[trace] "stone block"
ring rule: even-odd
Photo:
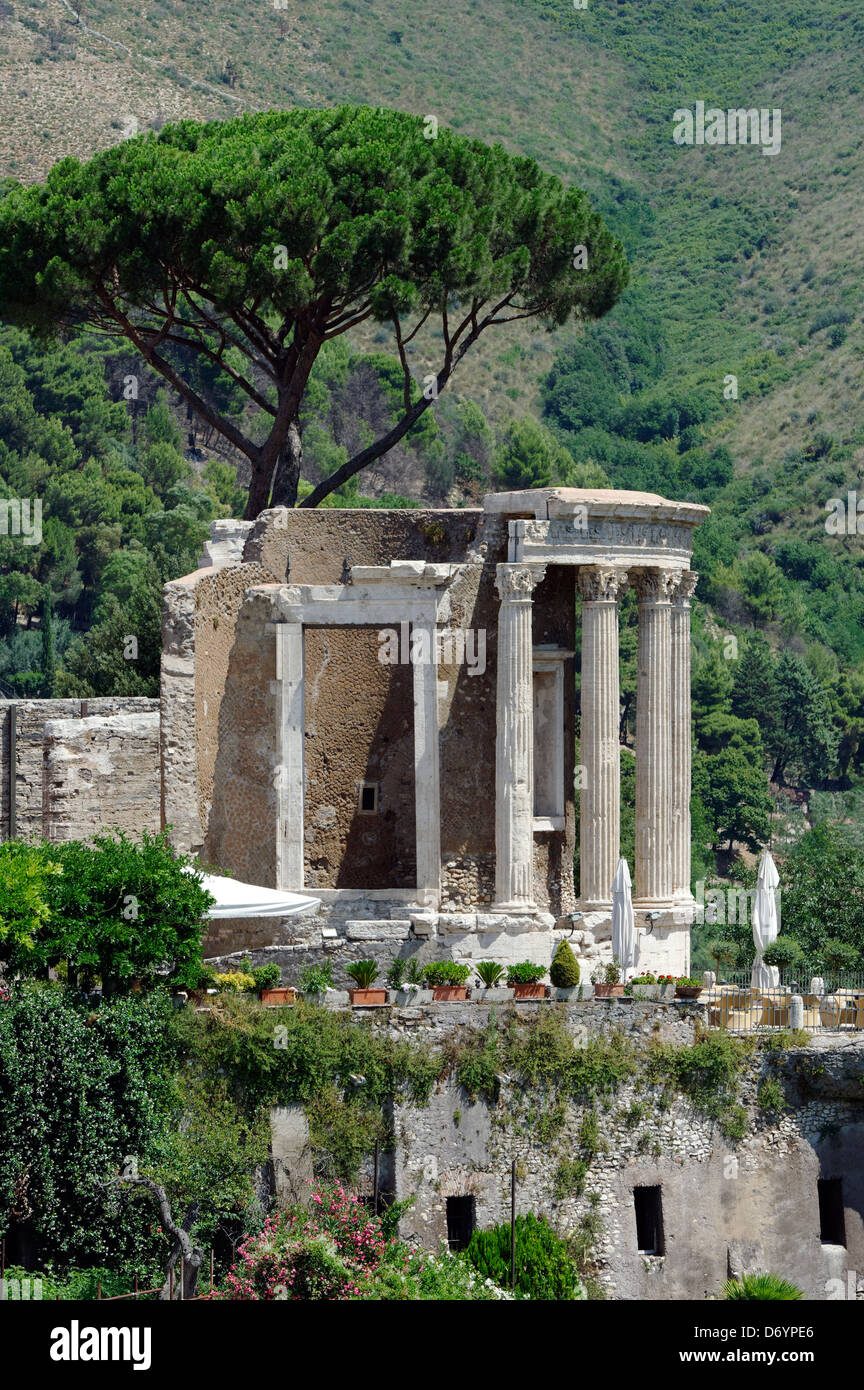
[[[406,940],[411,934],[411,920],[362,920],[354,919],[345,922],[345,935],[349,941],[365,941]]]
[[[440,913],[438,920],[438,927],[440,933],[472,933],[477,930],[478,914]]]

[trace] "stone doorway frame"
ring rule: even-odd
[[[422,908],[436,909],[440,906],[442,877],[438,706],[437,625],[450,619],[449,584],[462,571],[462,565],[395,560],[387,566],[352,566],[348,583],[337,585],[289,585],[278,590],[278,607],[281,620],[273,624],[277,645],[278,767],[277,887],[294,892],[305,888],[304,744],[305,732],[305,694],[304,627],[396,627],[407,620],[413,632],[423,628],[428,634],[429,661],[413,661],[414,780],[416,845],[416,889],[309,889],[327,901],[361,898],[406,899]]]

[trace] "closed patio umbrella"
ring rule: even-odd
[[[612,885],[612,951],[621,968],[622,979],[626,980],[628,971],[632,971],[636,964],[637,950],[637,939],[632,898],[632,886],[627,860],[622,857],[619,862]]]
[[[777,939],[780,927],[775,891],[779,883],[779,875],[770,852],[766,849],[760,863],[752,914],[753,937],[756,953],[751,975],[751,987],[755,989],[767,989],[776,987],[779,983],[779,970],[764,963],[764,953]]]

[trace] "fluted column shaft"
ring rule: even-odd
[[[671,835],[672,827],[672,745],[671,700],[672,654],[670,593],[678,576],[676,572],[653,568],[634,571],[632,576],[638,598],[638,674],[637,683],[634,898],[642,904],[669,904],[672,897],[673,876]]]
[[[583,772],[580,793],[580,903],[584,911],[611,909],[611,887],[620,854],[620,762],[619,739],[620,709],[618,598],[628,584],[627,572],[610,567],[588,566],[580,568],[576,581],[582,597],[582,662],[580,708],[580,764]]]
[[[698,574],[686,570],[681,575],[672,594],[671,621],[671,731],[672,753],[672,891],[674,899],[687,900],[691,899],[690,876],[691,838],[690,804],[691,788],[691,696],[690,673],[690,601],[698,580]]]
[[[532,635],[533,589],[545,573],[544,568],[514,564],[500,564],[497,568],[497,585],[501,601],[498,615],[496,711],[496,910],[533,912],[533,832],[534,806],[533,729],[533,639]]]

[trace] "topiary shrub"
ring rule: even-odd
[[[555,951],[550,969],[550,980],[553,986],[560,988],[571,988],[577,986],[580,982],[580,968],[579,963],[570,945],[566,940],[562,940]]]
[[[778,938],[765,952],[763,958],[766,964],[784,970],[795,970],[800,968],[804,961],[804,952],[799,942],[789,936]]]
[[[516,1294],[526,1299],[555,1301],[581,1299],[584,1295],[576,1265],[568,1253],[566,1244],[543,1219],[530,1214],[517,1216],[515,1226],[516,1268]],[[510,1287],[510,1225],[502,1224],[487,1230],[475,1230],[465,1252],[468,1259],[482,1276],[503,1287]]]

